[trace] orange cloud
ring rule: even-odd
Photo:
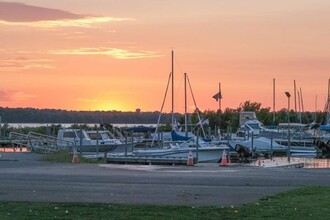
[[[155,52],[151,51],[144,51],[132,52],[124,49],[112,48],[101,47],[99,48],[79,48],[75,49],[59,50],[55,50],[49,51],[49,54],[71,55],[105,55],[110,56],[116,59],[132,59],[145,58],[160,57],[161,55]]]
[[[53,60],[43,59],[29,59],[22,57],[18,57],[20,58],[1,59],[0,60],[0,69],[6,71],[16,71],[24,69],[39,68],[45,68],[49,69],[50,68],[54,68],[52,65]]]

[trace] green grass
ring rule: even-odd
[[[181,206],[128,205],[100,204],[77,204],[43,203],[13,203],[4,202],[0,203],[0,219],[4,220],[9,219],[15,219],[19,220],[24,219],[77,219],[81,220],[90,219],[139,219],[143,220],[166,219],[178,219],[182,220],[189,219],[280,219],[329,219],[330,209],[330,187],[306,187],[264,198],[256,202],[238,207],[203,207]]]
[[[48,153],[43,155],[42,160],[50,162],[67,163],[72,163],[72,160],[73,156],[70,152],[66,151],[57,151],[59,152]],[[79,163],[104,163],[104,160],[96,159],[87,159],[85,158],[80,156],[78,152]]]

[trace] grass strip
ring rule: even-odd
[[[60,163],[72,163],[73,156],[70,152],[66,151],[59,151],[55,152],[49,153],[43,155],[42,160],[44,161]],[[80,156],[78,152],[79,163],[104,163],[104,160],[102,159],[88,159],[81,156]]]
[[[190,219],[281,219],[328,219],[330,211],[330,187],[313,186],[301,188],[273,196],[266,197],[256,202],[247,204],[240,207],[203,207],[181,206],[132,205],[102,204],[83,204],[61,203],[24,203],[4,202],[0,203],[0,219],[4,220],[11,219],[15,219],[19,220],[24,219],[77,219],[81,220],[94,219],[122,219],[151,220],[158,219],[162,220],[177,219],[183,220]]]

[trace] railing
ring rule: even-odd
[[[40,151],[46,153],[51,152],[55,152],[61,150],[73,151],[74,142],[69,141],[46,135],[33,132],[29,132],[28,134],[23,134],[14,132],[10,132],[9,138],[11,142],[14,149],[14,150],[21,147],[27,147],[32,150],[35,150]]]
[[[14,132],[10,132],[9,137],[9,139],[14,151],[19,150],[17,149],[28,148],[31,150],[31,149],[29,145],[29,140],[27,135],[25,134]]]
[[[56,137],[40,134],[39,133],[29,132],[28,136],[31,149],[35,150],[39,150],[43,152],[55,152],[61,150],[65,150],[72,151],[74,144],[74,142],[69,141],[56,138]]]

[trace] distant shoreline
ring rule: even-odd
[[[157,123],[160,113],[161,112],[129,112],[107,111],[70,111],[50,109],[19,108],[6,108],[0,107],[0,123],[17,124],[59,124],[98,124],[102,123],[119,124],[153,124]],[[163,124],[171,122],[172,114],[166,113],[162,113],[161,119],[163,120],[159,123]],[[175,118],[179,118],[183,115],[176,113],[175,112]]]
[[[86,125],[89,127],[100,127],[100,124],[98,123],[5,123],[10,127],[14,128],[25,127],[46,127],[54,125],[60,125],[65,128],[71,127],[73,125]],[[158,125],[156,124],[146,124],[142,123],[138,124],[134,123],[135,124],[121,123],[115,123],[110,125],[112,125],[115,127],[134,127],[143,125],[144,126],[155,127]]]

